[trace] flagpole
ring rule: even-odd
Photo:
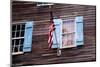
[[[57,40],[57,36],[55,31],[54,29],[55,40],[56,38],[57,50],[57,56],[60,56],[61,54],[60,46],[58,45],[60,45]],[[50,10],[50,22],[51,20],[53,24],[54,23],[53,20],[53,14],[51,9],[51,5],[49,6]],[[56,28],[55,27],[55,29],[56,29]]]

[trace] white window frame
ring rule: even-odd
[[[12,55],[17,55],[25,53],[23,51],[19,51],[21,50],[17,47],[18,48],[18,52],[13,52],[14,49],[13,45],[11,48],[13,49],[12,51]],[[26,24],[26,22],[14,22],[13,21],[12,26],[14,25],[17,25]],[[20,39],[24,39],[24,35],[23,37],[16,37],[16,34],[15,34],[13,39],[11,36],[11,40]],[[15,40],[14,42],[14,47],[15,45]],[[12,30],[11,34],[13,32]],[[22,33],[18,34],[21,35],[21,34]],[[24,32],[25,34],[25,29]],[[21,25],[21,27],[22,27],[22,26]],[[16,27],[16,29],[17,29],[17,28]],[[21,32],[21,29],[20,30]],[[16,33],[16,30],[15,31]],[[24,42],[24,41],[23,40],[23,42]],[[11,45],[12,45],[12,44],[11,43]],[[20,44],[19,43],[19,45],[20,45]]]
[[[63,24],[68,22],[63,22],[68,20],[67,19],[69,20],[70,19],[74,20],[75,27],[74,28],[74,32],[71,33],[74,33],[74,37],[75,35],[74,40],[74,44],[68,46],[64,46],[63,48],[63,42],[62,45],[61,49],[68,48],[76,47],[76,42],[75,44],[76,40],[76,26],[75,17],[71,18],[67,18],[62,20],[62,43],[63,41],[63,35],[68,35],[68,33],[63,33]],[[66,37],[66,39],[67,39],[67,38]]]

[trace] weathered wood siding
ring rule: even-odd
[[[63,49],[62,51],[62,55],[59,57],[57,57],[56,53],[56,49],[48,49],[48,42],[47,44],[48,37],[48,33],[49,29],[48,28],[50,23],[48,22],[50,21],[45,21],[43,20],[48,20],[50,19],[50,15],[49,13],[50,9],[47,7],[37,7],[36,8],[35,3],[31,2],[21,2],[15,1],[13,2],[12,3],[12,22],[16,21],[31,20],[37,21],[39,22],[35,22],[34,30],[33,34],[32,52],[28,53],[25,53],[21,55],[12,56],[12,63],[15,64],[22,65],[26,65],[33,64],[31,65],[41,64],[64,63],[82,62],[91,61],[95,61],[96,59],[96,6],[90,5],[83,5],[67,4],[57,4],[53,5],[51,9],[53,12],[53,16],[55,16],[59,17],[64,18],[64,16],[73,16],[71,17],[78,16],[84,16],[84,46],[81,48],[77,48]]]

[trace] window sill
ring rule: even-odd
[[[16,52],[12,53],[12,55],[19,55],[25,53],[23,52]]]
[[[59,49],[61,49],[69,48],[76,47],[76,45],[75,45],[68,45],[70,46],[65,46]]]

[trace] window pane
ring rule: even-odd
[[[24,31],[21,31],[21,37],[25,36],[24,35]]]
[[[23,51],[23,46],[20,46],[20,51]]]
[[[19,37],[20,33],[20,31],[17,31],[16,33],[16,37]]]
[[[12,45],[14,45],[14,40],[12,40]]]
[[[25,30],[25,23],[24,25],[23,23],[22,28],[21,30]]]
[[[24,40],[25,39],[21,39],[20,45],[21,44],[23,44]]]
[[[14,44],[19,45],[19,39],[16,39],[16,43]]]
[[[18,47],[15,47],[14,52],[18,52]]]
[[[12,47],[12,53],[13,51],[13,45]]]
[[[17,25],[17,30],[20,30],[20,25]]]
[[[12,38],[14,38],[15,34],[15,32],[12,32]]]
[[[16,29],[16,25],[12,25],[12,31],[15,31]]]

